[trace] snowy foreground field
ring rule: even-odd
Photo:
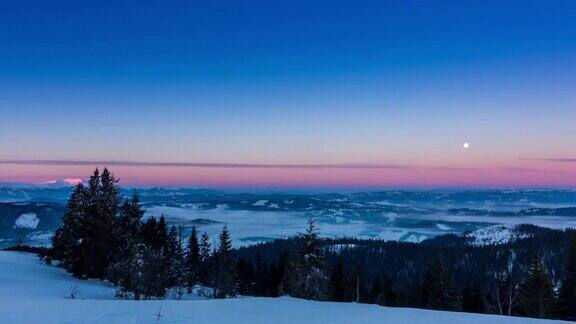
[[[532,320],[527,319],[485,315],[431,311],[405,308],[389,308],[377,306],[347,303],[314,302],[288,298],[243,298],[224,300],[193,300],[181,301],[171,300],[137,301],[114,300],[114,288],[99,282],[76,280],[60,269],[42,264],[35,255],[14,252],[0,252],[0,323],[193,323],[260,323],[264,324],[311,323],[432,323],[452,324],[463,323],[471,324],[482,323],[562,323],[558,321]],[[78,290],[77,299],[66,298],[73,286]],[[161,310],[161,317],[154,316]]]

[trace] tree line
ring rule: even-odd
[[[289,296],[313,300],[369,303],[387,306],[401,306],[495,314],[576,320],[576,236],[572,235],[569,246],[564,248],[567,232],[552,231],[538,234],[538,240],[520,240],[509,245],[476,247],[459,241],[460,237],[443,237],[421,244],[351,239],[329,240],[320,238],[314,221],[310,219],[306,231],[300,236],[233,250],[230,231],[224,226],[215,245],[206,232],[200,234],[195,226],[187,236],[182,227],[168,226],[164,217],[145,219],[137,196],[121,200],[118,181],[107,168],[100,172],[96,169],[87,183],[76,186],[67,204],[60,228],[55,232],[49,257],[78,278],[108,280],[116,286],[118,298],[146,299],[164,298],[168,291],[173,291],[179,297],[194,290],[211,298],[231,298],[241,295],[264,296]]]
[[[298,291],[285,290],[285,278],[289,277],[290,267],[291,252],[306,244],[301,237],[283,239],[238,249],[234,251],[242,270],[240,280],[244,294],[260,296],[279,296],[284,295],[328,301],[355,302],[401,307],[415,307],[427,309],[571,320],[576,320],[576,231],[543,230],[526,225],[527,229],[535,232],[533,237],[501,245],[473,246],[460,242],[461,237],[445,237],[423,243],[389,242],[351,238],[337,239],[317,239],[322,255],[322,271],[328,280],[319,286],[321,290],[312,297],[300,295]]]
[[[211,298],[234,298],[240,293],[246,295],[257,283],[241,281],[248,264],[242,260],[237,260],[233,254],[230,232],[225,225],[214,246],[207,233],[199,234],[196,227],[192,227],[190,235],[185,239],[183,227],[168,226],[164,217],[143,219],[144,213],[136,195],[128,199],[120,200],[118,181],[106,167],[101,173],[96,169],[85,186],[81,183],[75,187],[67,204],[61,226],[54,234],[48,260],[53,261],[76,277],[84,279],[92,278],[109,281],[117,287],[117,297],[138,299],[163,298],[170,289],[180,297],[197,287],[200,293]],[[286,291],[298,291],[298,297],[323,300],[327,282],[327,277],[323,270],[322,248],[319,242],[314,224],[311,220],[308,231],[302,236],[305,242],[298,254],[298,258],[291,259],[291,263],[282,267],[290,270],[290,281],[285,276],[281,281],[287,285]]]
[[[58,261],[60,266],[79,278],[92,278],[109,281],[116,285],[118,297],[139,299],[162,298],[171,287],[180,295],[191,292],[196,285],[202,285],[205,289],[201,292],[212,298],[222,298],[235,297],[237,292],[235,278],[230,233],[225,225],[222,230],[217,245],[213,246],[206,232],[200,238],[194,226],[189,237],[185,239],[182,227],[168,226],[163,216],[158,219],[151,217],[143,220],[144,212],[141,207],[137,196],[121,201],[119,194],[118,180],[105,168],[101,173],[96,169],[86,185],[78,184],[71,195],[62,219],[62,224],[53,237],[50,258]]]

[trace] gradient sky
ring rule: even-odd
[[[38,182],[87,176],[94,166],[109,165],[125,184],[216,187],[221,188],[305,188],[464,187],[576,187],[576,1],[383,1],[62,1],[0,1],[0,181]]]

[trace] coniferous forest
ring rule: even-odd
[[[366,303],[382,305],[531,317],[576,320],[576,236],[573,230],[549,230],[530,225],[522,225],[531,236],[505,244],[474,246],[458,235],[444,235],[418,244],[355,239],[324,239],[319,237],[316,225],[311,218],[300,236],[236,249],[232,247],[230,230],[224,225],[218,238],[211,238],[194,227],[189,230],[167,224],[163,216],[145,218],[137,196],[121,198],[118,181],[108,169],[96,169],[87,183],[76,186],[67,204],[61,227],[54,234],[51,250],[41,256],[48,262],[54,262],[78,278],[107,280],[115,285],[118,299],[163,299],[170,290],[177,298],[193,292],[212,298],[232,298],[245,295],[275,297],[284,295],[311,300]]]

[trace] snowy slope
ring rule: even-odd
[[[513,324],[530,323],[552,324],[561,322],[483,315],[432,311],[402,308],[389,308],[377,306],[348,303],[313,302],[289,298],[245,298],[226,300],[206,300],[184,301],[165,300],[149,301],[129,301],[113,299],[114,291],[112,287],[98,282],[80,281],[73,279],[60,269],[44,265],[33,255],[14,252],[0,252],[0,323],[158,323],[250,323],[254,324],[323,323],[403,323],[451,324],[464,323],[470,324],[491,323]],[[79,289],[78,299],[65,299],[72,285],[77,285]],[[162,316],[158,322],[154,314],[161,309]]]
[[[505,224],[507,225],[498,225],[490,226],[476,230],[476,231],[466,234],[466,236],[472,240],[470,244],[478,246],[496,244],[504,244],[518,239],[530,237],[529,234],[519,232],[515,225]]]

